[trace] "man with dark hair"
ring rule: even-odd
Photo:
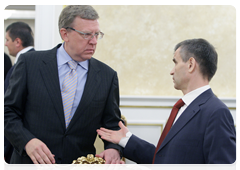
[[[35,51],[33,47],[34,46],[33,33],[29,25],[23,22],[15,22],[11,24],[6,28],[6,34],[5,38],[6,38],[5,46],[7,46],[10,55],[11,55],[16,58],[14,63],[15,63],[9,70],[6,75],[6,77],[4,81],[4,93],[5,93],[9,85],[9,81],[16,64],[20,55],[31,51]],[[13,148],[9,142],[4,136],[4,157],[6,162],[9,163],[12,154]]]
[[[64,43],[58,45],[51,50],[28,53],[21,55],[13,73],[10,85],[5,95],[4,119],[5,125],[5,135],[14,146],[14,151],[11,159],[11,163],[38,163],[43,164],[45,163],[70,164],[79,157],[96,153],[94,143],[97,135],[96,130],[102,126],[114,130],[119,130],[118,123],[121,119],[121,114],[119,108],[119,89],[117,73],[112,68],[92,57],[95,52],[98,41],[104,35],[101,31],[99,25],[97,12],[90,6],[75,6],[71,5],[64,8],[59,18],[59,31]],[[108,163],[123,163],[120,159],[120,155],[122,148],[118,145],[105,141],[105,149],[101,154]]]
[[[157,147],[135,136],[120,122],[119,125],[122,130],[114,131],[103,128],[97,130],[102,139],[118,144],[124,147],[123,156],[138,163],[148,164],[152,163],[157,164],[230,164],[235,162],[236,158],[236,134],[232,116],[227,106],[220,101],[213,93],[209,85],[209,82],[217,70],[217,54],[213,46],[204,39],[193,39],[186,40],[176,45],[173,61],[176,64],[170,73],[173,77],[174,88],[182,91],[184,95],[174,106],[160,138]]]
[[[29,25],[23,22],[15,22],[11,24],[6,28],[6,33],[5,37],[6,39],[5,46],[7,46],[9,53],[11,56],[16,57],[14,64],[8,72],[6,76],[6,78],[4,82],[4,93],[5,93],[9,85],[9,80],[16,63],[17,63],[19,56],[24,53],[32,51],[35,51],[33,47],[34,45],[33,33]]]

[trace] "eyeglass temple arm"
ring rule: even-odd
[[[75,29],[71,27],[67,27],[64,29],[70,29],[75,31]]]

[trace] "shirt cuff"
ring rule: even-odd
[[[126,137],[121,138],[120,142],[118,144],[124,148],[125,148],[126,145],[128,141],[132,135],[132,134],[129,130],[126,134]]]

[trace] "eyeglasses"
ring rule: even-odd
[[[71,27],[67,27],[64,29],[70,29],[77,32],[82,35],[83,35],[83,37],[84,39],[89,40],[93,39],[94,35],[98,41],[99,40],[103,38],[104,34],[103,32],[98,32],[94,34],[90,33],[85,33],[77,30]]]

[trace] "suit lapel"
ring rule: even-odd
[[[187,108],[182,114],[172,127],[169,132],[165,138],[158,151],[159,151],[176,135],[177,135],[178,132],[182,130],[187,123],[200,111],[200,107],[199,106],[205,103],[210,97],[214,95],[211,89],[209,89],[196,98]]]
[[[101,79],[99,75],[100,70],[98,67],[96,60],[93,58],[92,57],[89,61],[89,69],[87,78],[83,93],[81,100],[73,117],[67,129],[68,130],[76,123],[83,114],[82,114],[84,111],[89,105],[93,99],[97,91],[101,81]]]
[[[41,74],[46,87],[50,97],[52,101],[57,113],[59,118],[62,123],[62,124],[65,129],[65,121],[63,109],[61,93],[60,89],[58,71],[56,53],[58,48],[61,46],[59,45],[56,47],[44,56],[40,56],[43,58],[42,61],[40,69]]]

